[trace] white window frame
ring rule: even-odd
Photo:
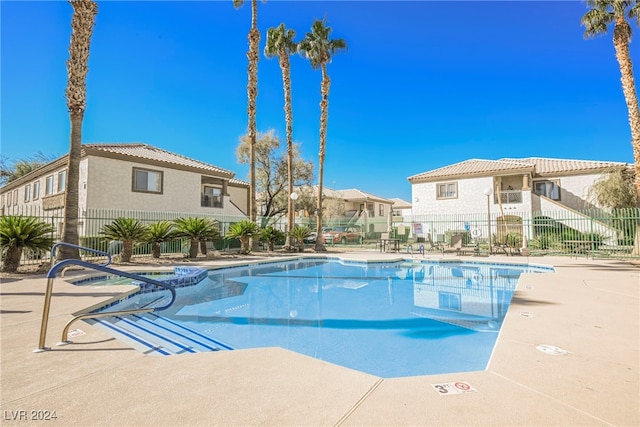
[[[52,175],[46,177],[45,191],[45,195],[49,195],[53,194],[53,182],[54,176]]]
[[[153,194],[163,194],[163,171],[134,167],[132,169],[132,191],[137,192]],[[140,178],[144,175],[145,177],[144,188],[143,190],[142,182],[138,182],[138,178]],[[152,180],[149,180],[150,175],[156,178]],[[154,186],[156,188],[150,188],[150,186]]]
[[[40,181],[35,181],[33,184],[33,197],[32,197],[34,201],[39,199],[40,195]]]
[[[16,206],[18,205],[18,189],[15,189],[13,192],[13,205]]]
[[[31,184],[26,184],[24,188],[24,202],[30,202],[31,198]]]
[[[58,172],[57,189],[57,193],[64,192],[66,188],[66,182],[67,172],[68,171],[65,170]]]
[[[535,194],[540,195],[547,197],[552,200],[559,201],[561,200],[561,192],[560,181],[556,179],[557,180],[539,180],[533,181],[533,189]],[[538,184],[544,184],[544,192],[538,191]]]
[[[9,207],[12,205],[12,191],[9,191],[7,194],[7,202],[6,206]]]
[[[436,184],[436,200],[449,199],[454,199],[458,198],[458,184],[456,180],[451,182],[444,182]]]
[[[383,217],[384,215],[385,217],[385,206],[382,204],[380,204],[379,207],[379,216]]]

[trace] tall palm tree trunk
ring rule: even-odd
[[[250,221],[256,222],[257,218],[256,193],[255,154],[256,136],[257,132],[256,117],[257,84],[258,76],[259,45],[260,37],[260,33],[257,27],[257,0],[252,0],[252,20],[251,29],[248,36],[249,46],[249,50],[247,56],[249,62],[248,69],[248,136],[250,143],[250,196],[249,205]],[[258,250],[258,240],[252,239],[251,245],[254,250]]]
[[[86,103],[86,76],[88,72],[88,63],[91,38],[98,8],[96,3],[91,0],[68,0],[74,10],[71,23],[72,29],[69,51],[70,56],[67,62],[68,76],[68,82],[66,90],[67,104],[70,115],[71,129],[65,197],[64,221],[62,235],[62,242],[78,245],[79,241],[78,229],[79,199],[78,189],[82,136],[82,125]],[[61,247],[58,253],[58,259],[80,258],[78,249],[66,247]]]
[[[634,164],[637,206],[640,207],[640,113],[633,72],[633,66],[629,51],[630,30],[629,25],[622,16],[617,18],[614,28],[613,40],[616,54],[616,58],[619,64],[621,73],[621,82],[626,104],[627,104],[630,129],[631,133],[631,141],[634,160]],[[638,224],[636,231],[632,253],[634,255],[640,255],[640,224]]]
[[[285,102],[284,106],[286,126],[287,150],[288,189],[288,209],[287,232],[285,244],[286,249],[291,249],[291,234],[294,228],[294,223],[295,219],[294,212],[294,201],[291,197],[293,190],[294,181],[293,176],[293,138],[292,121],[293,123],[292,112],[290,66],[289,55],[285,50],[281,50],[279,57],[279,61],[282,72]]]
[[[320,103],[321,110],[320,127],[319,162],[318,182],[317,221],[317,234],[315,251],[325,251],[326,249],[322,241],[322,229],[323,209],[322,211],[324,162],[326,150],[326,134],[328,118],[328,99],[331,82],[327,72],[326,64],[322,63],[322,76],[321,89],[322,99]]]
[[[629,51],[630,27],[623,17],[619,17],[616,22],[614,29],[614,45],[616,53],[616,57],[620,67],[621,75],[621,80],[623,92],[628,109],[628,113],[632,142],[631,140],[634,159],[635,180],[638,199],[638,203],[640,203],[640,112],[634,78],[633,71],[633,66]]]

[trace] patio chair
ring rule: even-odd
[[[430,246],[426,249],[429,251],[433,250],[442,251],[444,250],[444,246],[440,243],[434,243],[434,242],[432,238],[431,233],[427,233],[427,244]]]
[[[459,254],[463,247],[463,234],[455,234],[451,236],[449,247],[443,248],[443,254],[446,253],[450,253],[454,252],[457,254]]]

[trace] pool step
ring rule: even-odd
[[[208,336],[153,313],[110,317],[94,320],[96,324],[106,329],[134,347],[148,354],[161,355],[168,355],[233,349],[233,348]]]

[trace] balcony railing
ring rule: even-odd
[[[508,190],[504,191],[500,191],[500,196],[501,200],[500,200],[502,204],[517,203],[522,203],[522,191],[520,190]]]
[[[201,207],[203,207],[222,208],[223,206],[222,197],[218,196],[214,196],[203,194],[201,194]]]

